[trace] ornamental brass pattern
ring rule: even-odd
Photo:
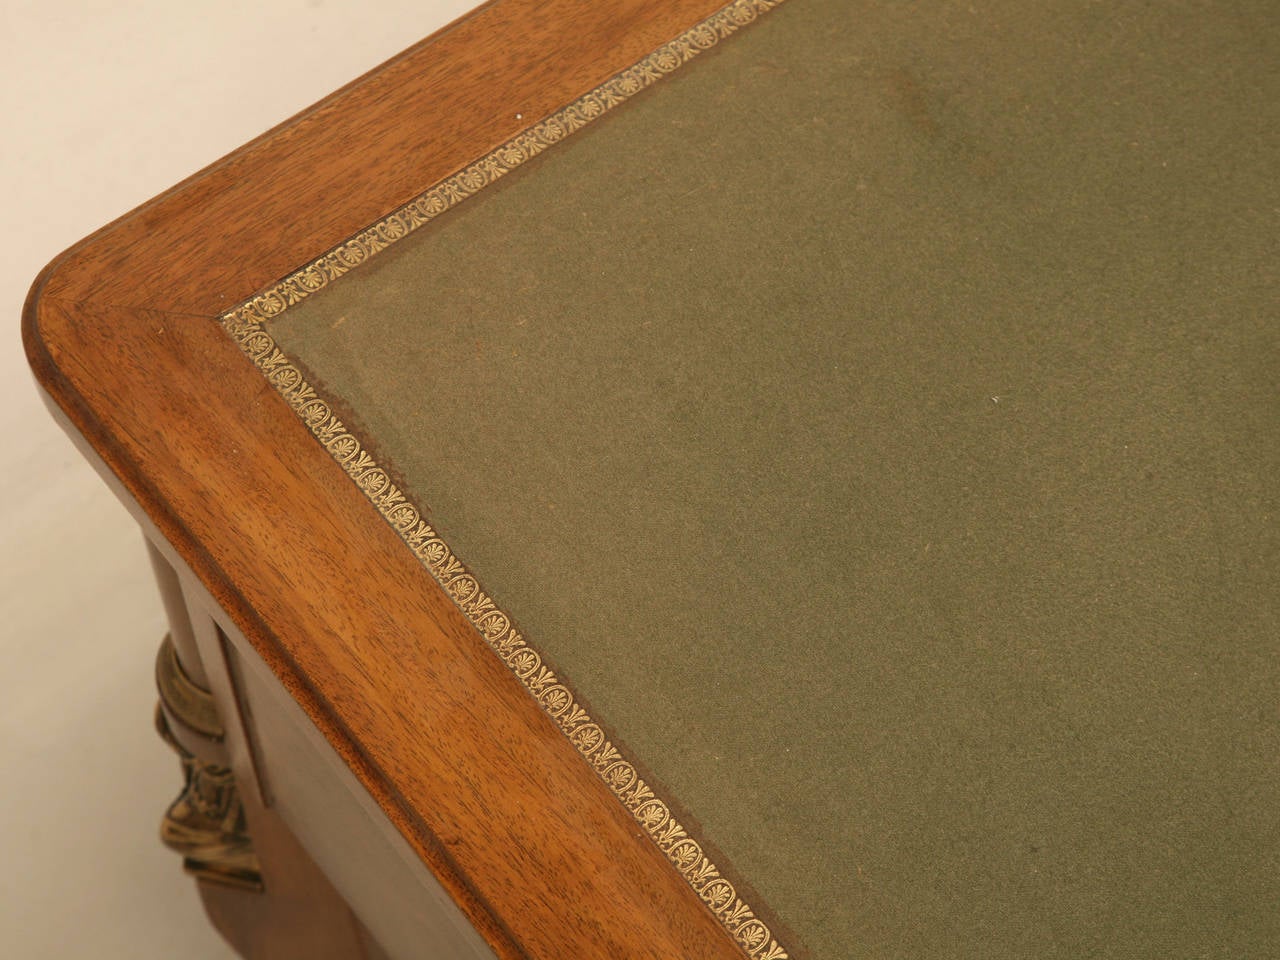
[[[736,0],[575,101],[523,131],[513,139],[435,186],[377,223],[223,316],[222,325],[389,523],[580,753],[671,861],[748,956],[756,960],[788,960],[789,955],[670,810],[578,702],[565,682],[543,663],[542,657],[513,626],[510,618],[481,588],[479,583],[352,432],[348,429],[264,328],[265,323],[532,158],[752,22],[784,0]]]

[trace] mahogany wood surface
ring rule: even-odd
[[[49,265],[34,286],[23,315],[27,354],[42,386],[258,651],[501,957],[741,957],[727,933],[364,498],[215,321],[224,312],[716,10],[720,0],[618,0],[500,0],[476,12],[82,242]]]

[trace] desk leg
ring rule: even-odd
[[[155,715],[159,734],[179,755],[185,783],[180,794],[163,815],[160,834],[163,843],[182,856],[185,870],[199,880],[261,893],[263,886],[260,867],[249,834],[243,804],[225,752],[224,737],[212,695],[192,682],[181,666],[171,637],[166,637],[157,659],[156,676],[160,698]]]
[[[216,929],[247,960],[385,960],[385,955],[271,807],[271,797],[257,776],[253,755],[251,720],[242,715],[220,632],[212,615],[189,600],[197,591],[183,589],[182,578],[155,547],[148,545],[171,627],[157,658],[156,677],[160,698],[155,722],[162,738],[179,754],[184,781],[181,792],[162,817],[161,839],[182,856],[185,869],[196,878],[205,910]]]

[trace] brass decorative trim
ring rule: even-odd
[[[156,667],[156,683],[164,707],[182,723],[199,733],[214,740],[222,740],[224,733],[212,694],[196,684],[187,676],[180,663],[171,637],[167,634],[157,654]]]
[[[384,517],[580,753],[675,866],[751,960],[788,960],[789,954],[682,825],[576,700],[568,685],[549,668],[446,543],[320,395],[265,329],[264,324],[530,159],[654,83],[783,2],[779,0],[736,0],[572,103],[544,118],[495,150],[431,188],[369,228],[222,316],[221,324]]]

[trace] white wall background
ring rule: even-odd
[[[207,925],[193,885],[157,839],[158,818],[181,784],[177,761],[152,732],[154,654],[165,628],[139,533],[126,513],[51,420],[38,398],[21,349],[18,317],[28,286],[43,265],[73,242],[306,106],[466,11],[473,0],[258,0],[116,0],[0,0],[0,434],[6,467],[0,475],[0,953],[19,960],[227,958],[232,954]]]

